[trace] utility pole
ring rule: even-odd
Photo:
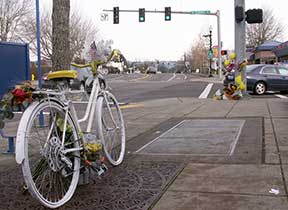
[[[212,29],[213,28],[209,27],[209,34],[207,35],[203,35],[203,37],[207,38],[208,36],[209,40],[209,49],[208,53],[209,63],[209,73],[208,77],[213,77],[212,73],[211,69],[212,71],[212,61],[213,57],[212,44]]]
[[[241,62],[245,59],[246,53],[246,33],[245,26],[246,28],[246,23],[245,19],[242,21],[238,21],[240,22],[235,21],[235,52],[237,57],[236,58],[236,63]],[[235,8],[237,7],[241,7],[243,8],[242,13],[243,11],[243,17],[245,17],[245,0],[234,0],[234,4]],[[238,75],[242,74],[242,79],[246,87],[246,69],[243,69],[242,72],[235,71],[235,79]],[[242,93],[246,94],[246,90]]]

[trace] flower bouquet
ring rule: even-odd
[[[4,128],[5,125],[4,120],[7,119],[12,119],[14,116],[13,111],[23,111],[33,100],[33,93],[36,89],[36,87],[34,87],[30,81],[25,81],[24,83],[20,85],[16,85],[14,89],[5,94],[0,101],[0,129]]]

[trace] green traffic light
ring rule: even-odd
[[[143,17],[139,17],[139,21],[142,22],[146,21],[145,20],[145,18]]]
[[[171,16],[165,16],[165,20],[171,20]]]

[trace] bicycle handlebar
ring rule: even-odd
[[[101,60],[98,60],[94,61],[90,62],[92,63],[85,64],[81,64],[71,63],[71,65],[78,68],[82,68],[91,67],[91,70],[93,74],[96,74],[98,66],[104,64],[105,64],[105,62]]]
[[[91,66],[90,62],[89,64],[81,64],[71,63],[71,65],[78,68],[82,68],[91,67]]]
[[[118,51],[114,49],[111,53],[107,60],[108,61],[99,60],[95,60],[90,63],[86,64],[79,64],[71,63],[71,65],[78,68],[82,68],[91,67],[91,70],[94,75],[96,75],[98,67],[101,65],[108,63],[113,57],[113,56],[117,55],[117,56],[121,55]]]

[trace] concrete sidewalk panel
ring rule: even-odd
[[[186,192],[173,191],[169,191],[164,195],[153,209],[154,210],[287,210],[288,203],[286,197],[262,196],[258,196],[226,194],[213,194]]]
[[[241,100],[237,101],[237,104],[236,104],[228,115],[227,117],[239,117],[252,116],[257,117],[255,116],[264,117],[269,117],[269,112],[266,103],[266,101],[262,99],[258,99],[256,100]]]
[[[288,185],[288,165],[284,165],[282,166],[285,178],[286,184],[287,187]]]
[[[237,102],[233,101],[219,101],[207,99],[203,99],[201,100],[206,102],[204,103],[203,101],[203,105],[198,109],[194,111],[185,117],[208,117],[212,118],[215,117],[222,118],[226,116],[229,111],[234,105]]]
[[[276,135],[277,133],[277,138],[279,146],[288,146],[288,119],[280,119],[274,118],[273,121],[275,129]],[[287,111],[288,113],[288,110]]]
[[[271,146],[267,145],[269,146],[265,146],[265,163],[268,164],[280,164],[279,153],[278,155],[277,147],[275,146]]]
[[[288,100],[279,99],[275,99],[275,98],[273,99],[269,99],[268,102],[269,107],[271,114],[274,118],[277,117],[288,117]]]
[[[177,179],[169,189],[169,191],[184,191],[195,192],[218,193],[225,193],[257,195],[261,195],[272,196],[269,192],[272,189],[279,189],[279,195],[285,195],[281,173],[280,166],[274,165],[230,165],[208,164],[188,164],[181,174],[177,178]]]

